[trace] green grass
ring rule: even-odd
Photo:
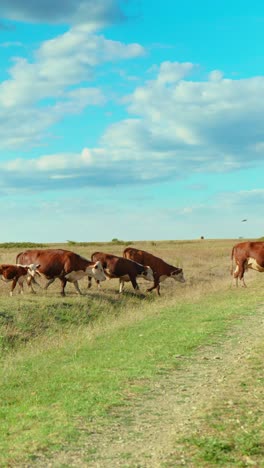
[[[260,468],[264,468],[264,435],[263,372],[263,364],[264,342],[257,347],[251,348],[250,353],[243,361],[236,361],[239,368],[237,375],[230,374],[228,384],[221,394],[206,406],[194,423],[193,434],[191,430],[188,436],[175,441],[175,452],[170,454],[164,466],[169,467],[174,466],[179,458],[179,453],[184,454],[187,465],[203,468],[219,466],[226,467],[245,467],[254,466]]]
[[[26,313],[21,308],[20,298],[13,302],[13,311],[3,308],[5,314],[13,317],[17,329],[24,330],[30,337],[28,345],[6,356],[2,361],[0,394],[2,405],[1,409],[0,446],[0,465],[18,463],[22,460],[34,457],[39,451],[48,452],[69,444],[76,444],[82,430],[89,432],[89,422],[98,420],[107,422],[111,416],[111,408],[121,404],[129,404],[125,398],[126,391],[133,386],[133,392],[147,391],[149,379],[154,379],[180,365],[174,356],[191,354],[198,346],[210,343],[229,326],[230,322],[255,311],[259,300],[253,290],[247,292],[230,290],[210,294],[201,300],[186,300],[164,307],[162,302],[153,304],[153,299],[143,301],[136,297],[127,302],[125,297],[119,300],[118,305],[90,298],[69,298],[65,300],[43,298],[43,303],[33,298],[27,300]],[[115,321],[116,312],[122,315],[140,315],[137,321]],[[219,440],[219,451],[223,453],[225,442]],[[34,337],[33,330],[37,331],[38,338]],[[89,303],[90,314],[86,314]],[[38,309],[34,318],[36,304]],[[102,317],[102,307],[105,311]],[[96,320],[92,320],[93,313]]]

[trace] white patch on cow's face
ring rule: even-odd
[[[185,281],[186,281],[184,277],[183,272],[182,270],[178,271],[179,270],[176,270],[171,273],[171,277],[176,281],[183,283],[185,283]]]
[[[264,272],[264,267],[260,266],[256,261],[254,258],[249,257],[247,261],[247,267],[260,272]]]
[[[39,268],[40,264],[29,264],[31,265],[27,265],[28,270],[28,274],[32,276],[33,278],[37,272],[38,275],[40,273],[36,270]]]
[[[106,278],[102,264],[100,261],[98,261],[92,266],[88,267],[86,271],[89,269],[89,276],[93,276],[96,280],[101,281],[107,280],[106,279]]]
[[[146,265],[145,270],[141,275],[137,275],[139,276],[145,279],[145,280],[153,282],[154,281],[154,277],[152,269],[148,266],[147,267]]]

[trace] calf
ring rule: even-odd
[[[136,262],[117,256],[101,252],[94,252],[91,257],[93,261],[99,260],[102,264],[106,275],[109,279],[115,278],[119,278],[120,284],[119,289],[119,293],[122,293],[124,288],[124,282],[129,281],[132,283],[134,290],[140,290],[136,280],[137,277],[141,277],[149,281],[153,281],[154,279],[153,272],[149,266],[144,266]],[[91,278],[89,278],[88,287],[91,287]]]
[[[184,284],[185,280],[182,269],[168,264],[160,258],[153,255],[145,251],[136,249],[137,248],[127,247],[123,253],[123,257],[140,263],[144,265],[148,265],[152,268],[154,276],[154,285],[146,291],[151,292],[154,288],[159,296],[160,294],[160,282],[164,281],[167,278],[171,278]]]
[[[238,279],[242,282],[242,286],[246,287],[244,276],[245,271],[249,268],[260,272],[264,272],[264,242],[253,242],[248,241],[239,243],[234,246],[231,253],[231,258],[232,264],[231,269],[231,273],[236,281],[236,286],[238,286]],[[236,267],[234,272],[233,261],[235,261]]]
[[[49,281],[46,284],[45,289],[58,278],[61,280],[61,295],[65,297],[65,287],[68,281],[73,283],[78,294],[82,294],[79,288],[78,281],[85,276],[93,277],[100,281],[104,281],[106,277],[103,270],[102,264],[98,261],[93,262],[71,251],[60,249],[33,249],[22,252],[17,255],[16,262],[21,264],[26,264],[30,262],[35,262],[39,264],[38,273]],[[32,291],[35,292],[32,287],[32,278],[27,282]]]
[[[23,265],[4,264],[0,264],[0,278],[5,282],[12,282],[11,287],[10,296],[12,296],[15,288],[18,283],[19,289],[19,293],[23,293],[23,285],[24,281],[28,278],[33,278],[39,265],[33,264],[21,266]]]

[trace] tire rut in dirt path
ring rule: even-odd
[[[206,409],[211,407],[214,401],[221,399],[222,395],[228,395],[229,388],[247,371],[248,359],[257,347],[263,343],[264,333],[264,310],[258,310],[255,315],[244,318],[230,329],[225,337],[218,339],[215,345],[205,346],[198,350],[189,358],[174,356],[182,364],[179,369],[162,376],[159,380],[152,383],[147,394],[135,397],[130,400],[128,406],[117,408],[111,412],[114,422],[109,426],[89,426],[89,436],[82,438],[82,450],[58,453],[50,460],[36,460],[33,467],[59,467],[63,466],[100,468],[123,467],[163,467],[170,454],[175,448],[175,441],[196,430],[199,425],[199,418],[206,413]],[[176,466],[185,465],[184,455]]]

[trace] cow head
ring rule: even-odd
[[[40,276],[40,274],[37,270],[40,266],[40,264],[30,264],[25,266],[27,269],[28,275],[34,277],[36,274]]]
[[[184,283],[186,281],[183,274],[183,270],[180,268],[176,268],[176,269],[172,271],[170,276],[176,281],[178,281],[182,283]]]
[[[144,266],[144,271],[143,271],[141,276],[146,280],[149,281],[154,281],[154,277],[153,272],[150,266]]]
[[[92,267],[92,272],[95,279],[99,281],[103,281],[106,280],[106,276],[104,272],[103,266],[101,262],[102,261],[96,261]]]

